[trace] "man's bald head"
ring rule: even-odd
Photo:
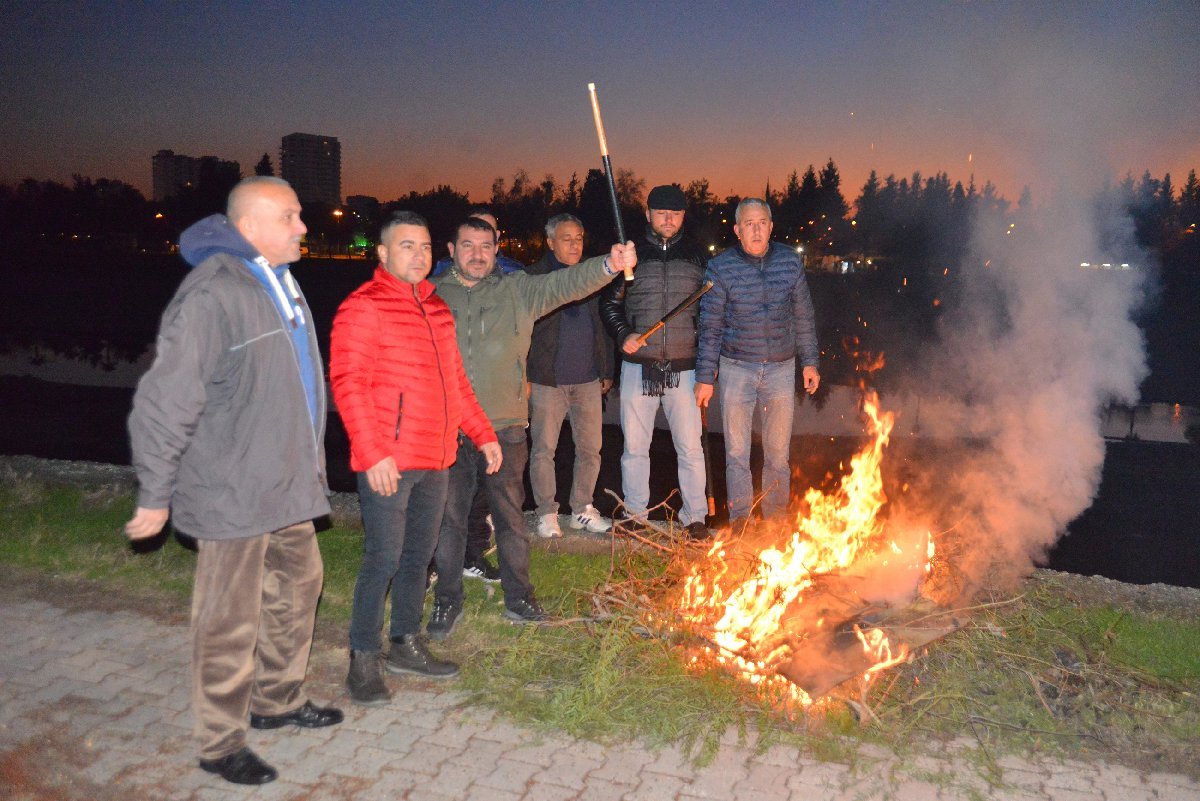
[[[262,189],[266,187],[281,188],[291,191],[291,186],[286,180],[273,176],[251,176],[238,182],[230,192],[227,199],[226,216],[233,223],[245,215],[252,202],[260,197]]]
[[[295,192],[285,180],[271,176],[256,176],[240,181],[229,194],[226,215],[230,222],[251,245],[274,266],[290,263],[300,259],[300,242],[307,229],[300,217],[301,208]]]

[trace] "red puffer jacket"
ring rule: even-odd
[[[352,470],[362,472],[392,455],[399,470],[445,469],[455,461],[458,429],[462,429],[477,446],[498,440],[466,377],[456,338],[454,319],[445,302],[434,293],[434,285],[426,280],[414,285],[400,280],[379,266],[372,279],[353,292],[340,306],[332,326],[330,372],[334,400],[350,439]]]

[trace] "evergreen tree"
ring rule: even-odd
[[[1195,169],[1190,170],[1179,199],[1179,221],[1181,228],[1186,229],[1194,226],[1193,231],[1200,228],[1200,182],[1197,178]]]
[[[273,176],[274,174],[273,166],[270,158],[268,154],[264,153],[254,169],[254,174],[257,176]]]
[[[800,184],[797,172],[793,170],[788,177],[785,187],[779,198],[774,217],[775,222],[774,229],[775,236],[785,241],[799,241],[801,232]]]
[[[855,247],[862,253],[868,255],[877,255],[880,246],[885,215],[880,194],[880,183],[875,169],[871,171],[855,203]]]
[[[845,219],[849,208],[840,190],[840,174],[831,157],[820,172],[817,191],[817,229],[828,253],[846,253],[850,244],[848,230],[849,226]]]
[[[819,188],[815,170],[811,163],[801,178],[796,200],[796,213],[798,218],[799,238],[806,246],[812,246],[819,240],[820,236],[818,224],[820,219],[819,202]]]
[[[579,206],[579,198],[580,186],[577,173],[573,172],[566,188],[563,199],[563,205],[568,212],[577,214]]]
[[[720,215],[717,206],[717,199],[710,189],[710,182],[706,179],[702,178],[690,182],[683,190],[687,203],[687,210],[685,218],[685,226],[699,243],[705,246],[716,245],[721,239]]]

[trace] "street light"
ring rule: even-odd
[[[339,208],[335,208],[331,213],[335,220],[335,245],[340,256],[340,248],[341,232],[340,228],[344,212]]]

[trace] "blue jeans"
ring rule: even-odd
[[[365,473],[358,473],[357,478],[361,513],[365,531],[363,556],[354,591],[350,629],[351,649],[370,652],[379,652],[385,599],[391,587],[392,607],[390,635],[393,639],[420,632],[427,568],[435,548],[445,506],[449,470],[412,470],[402,472],[396,493],[384,497],[370,489]]]
[[[529,539],[522,509],[524,501],[524,473],[528,459],[528,443],[524,426],[513,426],[496,431],[502,451],[502,466],[496,474],[486,475],[486,459],[468,438],[460,434],[456,461],[449,469],[449,484],[443,518],[435,555],[438,578],[435,590],[439,602],[461,605],[463,598],[463,571],[468,519],[478,484],[483,484],[494,523],[501,582],[505,601],[511,604],[528,598],[534,593],[529,576]]]
[[[599,379],[587,383],[550,386],[532,383],[530,401],[532,450],[529,463],[530,480],[538,515],[559,514],[559,506],[556,495],[555,454],[564,420],[569,416],[574,446],[573,478],[569,498],[571,514],[581,513],[592,503],[601,464],[603,397]]]
[[[750,514],[754,497],[750,461],[753,416],[756,406],[762,413],[762,443],[764,456],[761,511],[766,518],[787,510],[790,494],[789,452],[795,403],[795,359],[768,363],[743,362],[722,356],[719,362],[718,382],[720,389],[727,462],[726,475],[730,519],[747,518]]]
[[[620,399],[621,422],[624,438],[624,451],[621,458],[622,488],[625,507],[630,514],[644,514],[649,504],[650,448],[656,414],[661,403],[668,422],[677,456],[678,478],[682,502],[680,521],[683,525],[704,521],[707,512],[701,419],[694,395],[695,370],[680,371],[678,387],[666,388],[662,397],[642,395],[642,365],[627,361],[622,364]]]

